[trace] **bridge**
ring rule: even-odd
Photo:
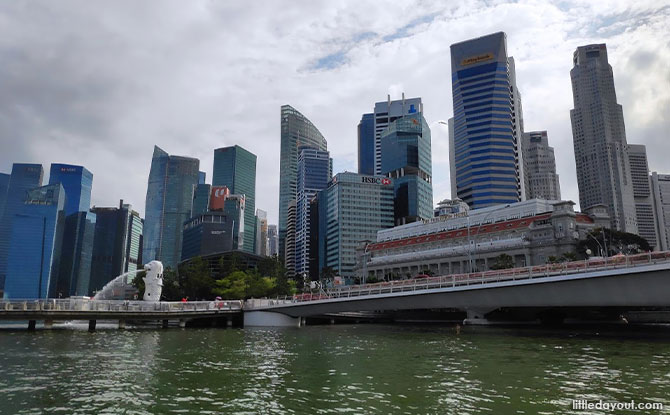
[[[466,312],[465,324],[488,324],[487,313],[504,308],[564,308],[571,307],[632,309],[646,307],[670,307],[670,252],[657,252],[644,254],[596,259],[555,264],[416,279],[391,281],[373,284],[346,286],[317,294],[305,294],[287,298],[248,300],[245,305],[244,326],[271,326],[300,325],[304,318],[350,312],[431,309],[458,309]]]
[[[187,323],[194,322],[232,326],[234,322],[241,320],[242,306],[242,301],[219,301],[159,302],[112,300],[93,300],[85,298],[71,298],[67,299],[17,300],[0,300],[0,320],[11,321],[28,321],[28,329],[35,329],[37,321],[44,321],[45,328],[51,328],[54,321],[84,320],[89,322],[89,330],[94,331],[98,320],[117,320],[119,328],[126,328],[126,321],[156,321],[161,322],[163,327],[168,327],[171,321],[176,321],[180,327],[186,327]]]

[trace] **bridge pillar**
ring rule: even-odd
[[[481,309],[466,309],[467,317],[463,320],[463,325],[489,325],[492,323],[484,316],[493,310],[489,309],[485,310]]]
[[[89,324],[88,331],[92,332],[95,331],[96,327],[97,320],[89,320]]]
[[[162,320],[162,328],[168,328],[169,320],[165,319],[166,320]]]
[[[232,317],[228,317],[227,319],[226,317],[226,327],[232,327],[233,325],[233,319]]]
[[[28,330],[33,331],[35,330],[36,326],[36,320],[29,320],[28,325]]]
[[[47,329],[52,329],[53,327],[53,320],[51,319],[45,319],[44,324],[44,328]]]
[[[181,328],[185,328],[186,326],[186,320],[184,319],[180,319],[179,322],[179,327]]]
[[[288,316],[277,312],[261,311],[245,311],[243,316],[244,320],[244,327],[300,327],[301,318]]]
[[[121,329],[125,329],[126,327],[126,321],[122,319],[118,321],[118,328]]]

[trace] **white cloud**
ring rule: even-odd
[[[268,211],[270,222],[276,222],[278,206],[279,142],[279,107],[288,102],[312,120],[327,138],[336,169],[356,169],[356,128],[362,114],[371,111],[375,102],[405,92],[407,97],[422,96],[428,123],[449,119],[452,113],[449,44],[500,30],[507,32],[509,53],[516,58],[518,84],[522,91],[526,129],[548,129],[551,144],[555,146],[563,196],[578,201],[569,115],[572,103],[569,73],[574,49],[581,44],[606,42],[615,77],[619,102],[623,105],[629,142],[648,144],[651,168],[667,172],[661,155],[670,150],[670,84],[669,3],[655,1],[575,2],[522,1],[512,4],[501,2],[405,2],[400,7],[369,1],[278,3],[274,2],[219,3],[201,0],[188,2],[111,2],[94,4],[84,1],[9,3],[0,4],[0,44],[2,91],[0,98],[0,170],[9,171],[12,162],[63,162],[84,165],[94,172],[93,203],[114,206],[122,198],[143,212],[147,177],[154,143],[172,154],[198,157],[211,179],[213,149],[236,143],[258,155],[257,207]],[[434,201],[449,197],[447,135],[439,126],[433,128]]]

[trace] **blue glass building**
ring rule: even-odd
[[[0,221],[3,215],[9,184],[10,178],[10,174],[0,173]]]
[[[75,212],[65,218],[60,267],[56,289],[56,296],[60,297],[77,296],[84,296],[89,294],[89,288],[96,219],[95,213],[89,212]]]
[[[256,163],[257,157],[252,153],[237,145],[233,146],[216,149],[214,152],[214,161],[212,181],[212,186],[226,186],[232,194],[241,195],[245,195],[245,200],[244,241],[243,250],[250,253],[255,253],[255,236],[256,232],[255,207],[256,169]]]
[[[56,285],[59,270],[64,222],[65,193],[61,184],[38,187],[26,193],[20,211],[15,214],[12,223],[4,293],[5,298],[22,298],[31,299],[52,297],[56,295]]]
[[[6,195],[3,215],[0,218],[0,290],[4,285],[7,269],[7,262],[9,251],[12,226],[15,214],[20,213],[24,206],[26,196],[28,191],[38,187],[42,186],[43,172],[43,167],[39,164],[30,164],[14,163],[12,169]]]
[[[198,183],[199,184],[205,184],[206,180],[206,172],[200,171],[199,170]]]
[[[382,158],[382,174],[394,179],[394,212],[396,226],[422,219],[430,219],[433,215],[432,169],[431,156],[431,140],[430,129],[421,112],[399,118],[392,122],[382,134],[381,140]]]
[[[191,216],[193,193],[194,186],[198,184],[199,176],[199,160],[194,158],[177,156],[172,156],[155,145],[149,177],[146,197],[143,248],[142,258],[145,263],[155,260],[163,261],[164,266],[174,268],[181,258],[182,237],[183,225]]]
[[[326,188],[332,177],[332,161],[328,151],[324,151],[307,147],[300,150],[298,161],[298,169],[296,203],[295,268],[296,273],[302,275],[309,272],[310,256],[310,202],[317,192]]]
[[[202,214],[191,219],[184,224],[182,256],[180,260],[185,261],[195,257],[208,255],[236,250],[239,242],[234,231],[235,221],[235,217],[224,212],[215,211]]]
[[[191,218],[196,217],[207,212],[209,208],[209,202],[211,190],[211,185],[202,183],[195,186],[193,194],[192,210],[191,214]]]
[[[59,164],[51,164],[50,172],[49,185],[54,184],[61,183],[65,191],[66,197],[66,204],[65,211],[66,217],[77,212],[85,212],[90,209],[93,174],[85,168],[77,165]]]
[[[454,116],[450,123],[451,174],[452,186],[452,198],[460,198],[472,208],[480,208],[500,204],[514,203],[523,199],[523,179],[521,145],[522,122],[520,97],[516,88],[513,59],[507,56],[506,34],[500,32],[451,45],[452,84]]]
[[[374,174],[375,160],[375,116],[373,113],[363,114],[363,115],[358,125],[358,173],[363,174],[370,175]]]

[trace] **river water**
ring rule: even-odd
[[[85,325],[53,330],[0,330],[0,414],[120,414],[316,413],[443,414],[596,414],[604,411],[572,411],[572,399],[661,402],[670,410],[670,335],[663,332],[600,332],[593,330],[510,329],[465,327],[458,333],[451,327],[417,327],[385,325],[342,325],[276,329],[103,329],[89,334]]]

